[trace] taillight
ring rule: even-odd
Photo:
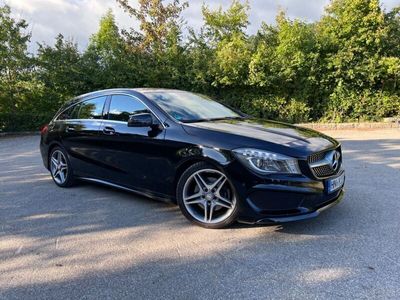
[[[48,124],[44,124],[46,125],[41,126],[39,130],[40,130],[40,132],[42,135],[46,133],[47,133],[48,129]]]

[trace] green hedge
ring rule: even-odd
[[[30,113],[18,113],[14,114],[10,113],[0,113],[0,132],[10,132],[33,131],[38,131],[41,126],[50,122],[50,121],[54,115],[52,112],[51,114],[47,113],[36,114]]]

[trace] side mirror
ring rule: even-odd
[[[132,115],[129,117],[128,123],[128,127],[152,127],[154,124],[153,120],[153,116],[149,113],[142,113],[138,114]]]

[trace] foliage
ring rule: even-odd
[[[160,87],[184,89],[207,94],[256,117],[269,118],[292,122],[322,121],[375,120],[400,114],[400,6],[388,11],[383,10],[379,0],[332,0],[320,20],[311,23],[296,19],[292,20],[283,12],[279,12],[274,24],[263,23],[256,34],[248,35],[247,31],[250,6],[248,1],[233,0],[230,7],[213,9],[203,5],[202,10],[204,24],[198,32],[187,26],[181,16],[182,11],[188,6],[188,2],[153,0],[138,0],[138,6],[131,6],[128,0],[116,0],[125,11],[139,21],[140,27],[120,31],[110,10],[101,18],[98,31],[90,38],[88,47],[81,53],[75,44],[58,34],[53,45],[40,44],[35,56],[27,52],[30,39],[26,21],[12,19],[10,7],[6,6],[0,7],[0,131],[35,129],[53,114],[62,103],[74,96],[94,90],[115,87]]]
[[[49,110],[54,112],[59,108],[61,104],[68,100],[78,93],[85,92],[85,85],[82,79],[84,75],[81,63],[81,56],[76,45],[70,41],[66,41],[61,34],[56,37],[55,43],[53,47],[39,43],[36,58],[36,70],[34,74],[35,78],[41,85],[37,90],[38,94],[36,101],[31,101],[27,108],[31,111],[44,112]]]
[[[139,0],[139,8],[137,9],[130,5],[128,0],[117,0],[121,7],[133,17],[139,20],[141,33],[133,30],[133,34],[139,42],[139,47],[143,50],[153,51],[156,52],[163,51],[168,45],[168,38],[173,30],[174,32],[179,25],[179,20],[180,14],[188,5],[187,1],[180,5],[180,0],[174,0],[170,3],[164,4],[162,0]]]
[[[42,125],[47,124],[52,117],[53,117],[54,113],[47,113],[33,114],[29,112],[25,113],[20,112],[16,114],[12,113],[6,113],[0,112],[0,132],[19,132],[24,131],[39,130]]]
[[[9,6],[4,6],[0,8],[0,112],[10,112],[14,113],[18,110],[23,109],[23,104],[26,100],[31,88],[35,85],[30,83],[32,63],[31,58],[27,52],[27,44],[30,39],[30,34],[25,32],[28,25],[24,20],[18,21],[14,20],[10,15],[11,11]]]
[[[88,80],[87,85],[91,90],[96,89],[109,88],[128,85],[129,81],[135,78],[135,74],[130,73],[134,70],[131,69],[133,56],[129,60],[125,43],[120,34],[111,10],[110,10],[100,19],[99,30],[95,34],[91,36],[88,47],[83,55],[81,60],[85,76]]]

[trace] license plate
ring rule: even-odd
[[[328,193],[330,193],[334,192],[342,187],[344,183],[345,179],[345,174],[344,171],[341,175],[335,178],[328,180],[327,184],[328,188]]]

